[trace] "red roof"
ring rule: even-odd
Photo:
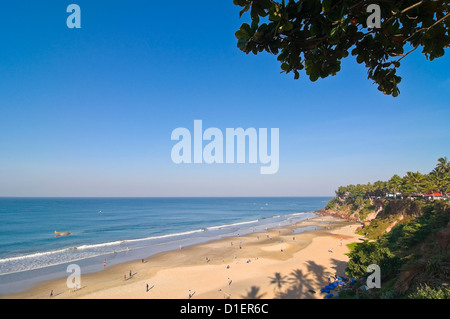
[[[429,191],[425,193],[428,196],[439,197],[443,196],[443,194],[439,192],[431,191]]]

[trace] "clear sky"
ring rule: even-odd
[[[373,182],[411,171],[429,172],[441,156],[450,156],[450,50],[441,58],[429,63],[418,50],[403,60],[399,73],[403,77],[400,97],[384,96],[367,77],[366,69],[351,56],[344,60],[341,71],[335,76],[312,83],[302,73],[299,81],[290,75],[280,74],[280,63],[270,54],[246,55],[237,48],[234,34],[244,20],[239,20],[239,9],[230,0],[210,1],[110,1],[9,1],[2,4],[0,19],[0,196],[331,196],[339,185]],[[260,164],[174,164],[170,156],[174,141],[169,137],[176,127],[186,127],[192,131],[195,119],[202,119],[203,127],[232,128],[279,128],[280,136],[279,172],[272,175],[260,175]],[[66,8],[72,2],[81,7],[81,29],[68,29]]]

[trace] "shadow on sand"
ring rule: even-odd
[[[306,270],[296,269],[292,271],[289,275],[282,275],[281,273],[277,272],[269,278],[269,284],[274,286],[274,294],[276,299],[304,299],[321,298],[321,291],[316,288],[326,286],[330,281],[329,276],[333,277],[338,275],[343,276],[347,266],[347,262],[332,259],[333,264],[331,268],[335,271],[332,273],[322,266],[312,261],[306,261]],[[241,297],[245,299],[260,299],[265,297],[265,293],[260,294],[260,287],[252,286],[246,295]]]

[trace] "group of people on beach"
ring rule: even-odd
[[[133,276],[133,274],[131,270],[129,271],[129,275],[128,279],[131,279]],[[127,280],[126,273],[124,276],[124,280]]]
[[[124,274],[123,279],[125,281],[133,278],[136,273],[133,273],[131,269],[128,274]],[[196,291],[189,289],[188,298],[191,299],[195,295]],[[155,285],[150,286],[147,282],[145,285],[146,292],[149,292]],[[284,251],[281,245],[285,242],[280,238],[279,242],[281,247],[280,249],[282,253]],[[232,285],[232,280],[229,276],[227,279],[228,286]],[[239,242],[239,249],[243,249],[243,242],[241,239]],[[272,238],[269,234],[266,234],[267,238],[271,240],[277,237]],[[340,240],[340,246],[342,246],[343,237],[338,237]],[[52,289],[49,296],[54,298],[54,293]],[[206,258],[206,263],[208,263],[212,260],[208,257],[204,257]],[[107,261],[105,258],[103,264],[106,269]],[[329,274],[328,279],[331,282],[333,276]],[[328,251],[329,253],[333,253],[333,248],[329,248]],[[249,259],[246,259],[246,263],[248,264],[253,260]],[[260,236],[257,234],[256,238],[259,242]],[[226,269],[230,269],[230,264],[226,265]],[[291,235],[294,242],[296,237]],[[278,235],[281,236],[281,233],[278,229]],[[234,255],[234,259],[236,260],[238,256]],[[234,245],[233,241],[231,241],[232,248]],[[144,259],[141,259],[142,263],[145,263]],[[181,243],[179,249],[182,249]],[[337,274],[333,277],[337,278]],[[232,295],[230,294],[227,296],[229,297]],[[256,261],[259,258],[255,258]],[[240,263],[237,260],[236,263]],[[331,225],[328,227],[331,228]],[[128,253],[128,247],[127,250]],[[218,290],[221,291],[221,289]]]

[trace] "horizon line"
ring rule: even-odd
[[[315,195],[307,196],[309,195],[294,196],[290,196],[285,196],[0,196],[0,198],[305,198],[310,197],[308,198],[315,197],[319,198],[326,197],[336,197],[329,195]]]

